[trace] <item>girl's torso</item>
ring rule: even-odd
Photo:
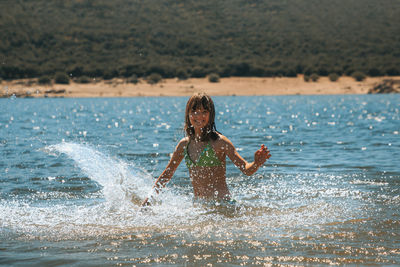
[[[188,168],[192,183],[195,197],[209,199],[229,199],[229,191],[226,182],[226,173],[225,169],[226,161],[225,162],[226,154],[221,143],[222,142],[221,138],[214,141],[212,140],[204,142],[196,142],[188,139],[184,151],[184,156],[186,164]]]

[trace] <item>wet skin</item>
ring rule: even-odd
[[[249,163],[241,157],[229,139],[221,134],[217,140],[201,141],[201,136],[203,128],[209,123],[209,112],[202,107],[189,113],[189,119],[194,128],[195,133],[194,138],[184,137],[178,144],[166,168],[157,180],[154,187],[157,193],[171,178],[184,157],[184,150],[187,146],[189,157],[196,163],[207,144],[210,143],[222,165],[220,166],[207,167],[201,166],[190,167],[189,172],[192,183],[195,198],[210,200],[230,200],[230,195],[228,187],[226,183],[226,157],[229,157],[232,162],[246,175],[251,175],[256,172],[259,167],[263,165],[265,161],[271,157],[270,153],[266,146],[262,145],[255,153],[253,162]],[[142,205],[150,205],[147,198]]]

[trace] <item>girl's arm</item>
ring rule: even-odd
[[[227,152],[227,155],[231,160],[244,174],[249,176],[253,174],[257,171],[259,167],[263,165],[265,161],[271,157],[270,153],[266,146],[262,145],[260,149],[255,152],[254,158],[254,162],[250,163],[249,163],[242,157],[241,157],[234,146],[228,138],[224,137],[223,139],[225,142],[225,148]]]
[[[183,138],[178,144],[168,164],[165,169],[158,178],[155,183],[153,187],[153,189],[156,193],[160,193],[159,192],[172,177],[176,170],[179,165],[184,157],[184,153],[183,153],[186,142]],[[142,206],[146,206],[150,205],[148,196],[144,201],[143,200]]]

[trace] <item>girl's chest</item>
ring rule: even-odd
[[[226,153],[224,149],[220,148],[216,145],[210,142],[208,143],[190,143],[187,148],[187,153],[193,163],[198,162],[203,160],[207,160],[207,158],[212,157],[210,158],[217,157],[222,162],[224,158],[225,160]]]

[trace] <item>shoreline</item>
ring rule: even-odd
[[[128,83],[125,79],[119,78],[115,78],[111,80],[98,80],[94,79],[91,83],[84,84],[71,81],[70,84],[59,84],[41,85],[37,83],[37,79],[25,79],[6,81],[0,82],[0,96],[7,97],[14,95],[17,97],[30,97],[34,98],[47,97],[81,98],[102,97],[133,97],[176,96],[189,96],[194,93],[202,91],[207,93],[212,96],[228,96],[232,95],[241,96],[286,95],[327,95],[350,94],[367,94],[369,90],[388,79],[400,81],[400,76],[390,77],[367,77],[365,80],[358,82],[353,77],[343,76],[334,82],[330,81],[328,77],[320,77],[318,81],[314,82],[313,81],[305,82],[302,75],[293,78],[285,77],[267,77],[263,78],[255,77],[237,77],[221,78],[219,82],[215,83],[209,82],[208,78],[192,78],[185,80],[179,80],[176,78],[168,79],[164,79],[160,82],[152,85],[143,80],[139,80],[138,84]]]

